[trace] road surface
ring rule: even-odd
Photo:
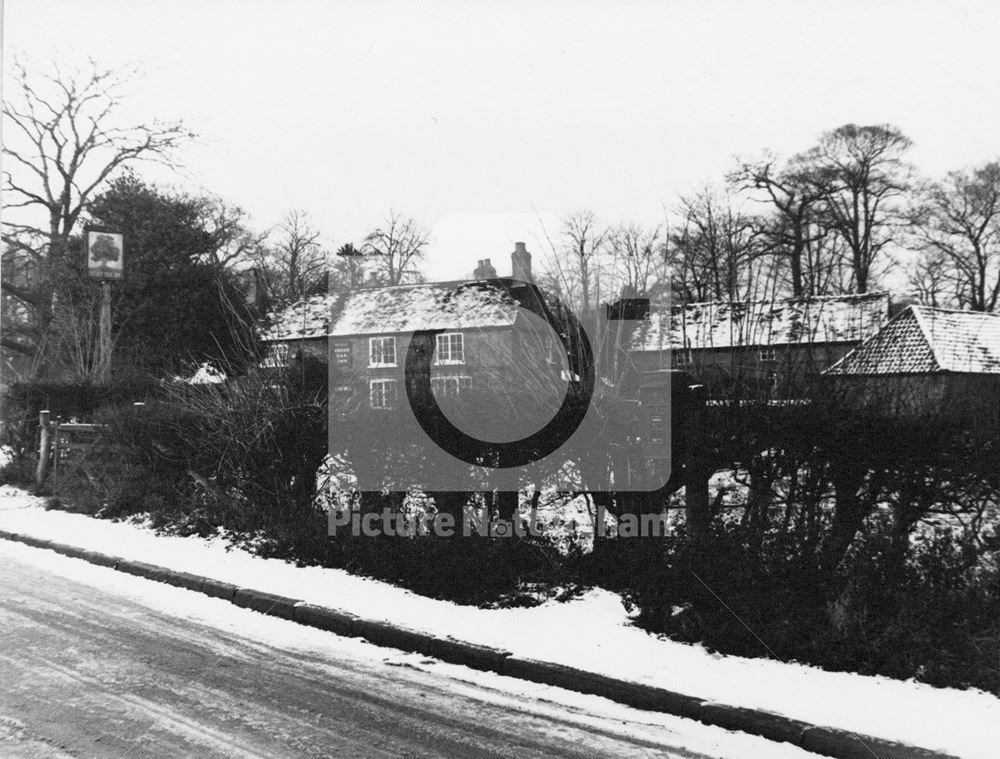
[[[73,573],[50,571],[22,551],[40,551],[0,541],[0,756],[7,758],[144,757],[462,757],[698,757],[703,755],[670,747],[671,730],[637,735],[620,719],[588,714],[586,708],[524,698],[498,699],[498,689],[470,681],[458,683],[441,668],[412,666],[404,655],[373,647],[371,656],[296,653],[212,624],[202,624],[144,602],[142,596],[73,579]],[[225,603],[192,594],[191,603]],[[356,647],[366,644],[333,638]],[[714,728],[685,723],[702,731]]]

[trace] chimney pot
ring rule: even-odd
[[[473,273],[473,278],[478,280],[489,279],[494,279],[498,277],[496,270],[492,265],[489,258],[478,260],[476,268]]]
[[[531,255],[527,250],[524,242],[515,242],[515,251],[511,254],[512,268],[512,278],[524,282],[532,282]]]

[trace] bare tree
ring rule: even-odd
[[[819,219],[813,226],[813,230],[809,232],[805,244],[802,269],[803,277],[804,296],[823,296],[848,294],[852,292],[854,276],[847,247],[839,236]]]
[[[950,282],[956,303],[971,310],[988,312],[996,310],[1000,296],[1000,162],[994,161],[970,170],[951,172],[942,181],[930,183],[921,190],[919,204],[913,215],[915,239],[930,259],[924,257],[924,284],[928,283],[927,275],[933,273],[935,285],[942,285],[945,278]],[[927,271],[927,263],[942,264],[941,270],[934,272]]]
[[[956,304],[953,298],[954,292],[954,283],[948,257],[936,249],[928,249],[921,252],[918,258],[907,266],[906,274],[910,288],[921,304],[936,307],[944,307]]]
[[[610,234],[607,228],[601,225],[591,211],[584,210],[571,213],[563,219],[563,250],[569,269],[570,274],[578,289],[580,313],[585,316],[590,314],[600,300],[601,276],[601,258]]]
[[[824,191],[813,182],[809,170],[802,157],[795,157],[779,168],[776,157],[769,155],[755,162],[746,162],[730,175],[730,182],[741,188],[762,191],[773,210],[773,215],[766,227],[770,253],[787,261],[792,296],[797,297],[822,294],[816,290],[817,279],[809,267],[822,264],[809,256],[817,249],[815,245],[826,232],[817,222]]]
[[[744,213],[733,205],[728,196],[707,188],[695,194],[681,197],[677,213],[684,219],[671,241],[674,295],[680,300],[690,302],[713,300],[739,301],[751,297],[755,291],[754,264],[763,251],[760,234],[762,226],[762,219]]]
[[[211,235],[215,246],[209,255],[211,263],[220,269],[229,270],[242,268],[246,263],[253,263],[259,260],[269,232],[258,232],[251,229],[250,222],[247,214],[241,207],[228,204],[220,198],[208,197],[201,200],[202,206],[201,215],[205,229]]]
[[[611,254],[611,264],[614,274],[615,283],[620,289],[625,288],[636,295],[648,295],[655,285],[664,281],[667,274],[667,248],[662,227],[658,226],[646,229],[634,223],[623,223],[609,232],[608,244]]]
[[[391,210],[382,225],[367,235],[361,249],[363,255],[375,257],[372,271],[381,283],[387,285],[396,285],[408,282],[418,281],[421,277],[418,264],[423,260],[429,240],[429,232],[412,218]]]
[[[307,213],[300,211],[291,211],[278,226],[279,238],[275,244],[258,248],[257,263],[271,298],[278,304],[287,304],[303,298],[325,292],[330,264],[328,251],[320,244],[321,233],[311,226]]]
[[[884,249],[891,244],[905,220],[905,200],[910,187],[912,169],[901,158],[913,143],[899,130],[890,124],[863,126],[847,124],[823,135],[816,147],[803,155],[802,161],[815,188],[822,193],[827,225],[843,240],[849,253],[856,292],[865,294],[872,283],[875,265]]]
[[[120,73],[99,67],[92,60],[86,68],[66,71],[56,67],[52,75],[31,74],[20,61],[11,66],[10,94],[3,104],[5,169],[2,176],[6,200],[3,238],[7,263],[18,262],[11,269],[13,276],[3,282],[4,297],[17,301],[27,317],[21,324],[5,325],[2,348],[33,358],[37,374],[46,372],[48,361],[35,353],[46,345],[46,336],[51,329],[59,280],[68,264],[70,240],[89,198],[115,170],[143,160],[171,164],[175,149],[193,136],[179,121],[118,126],[116,119],[123,101],[121,92],[136,72]]]

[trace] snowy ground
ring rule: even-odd
[[[182,620],[212,627],[239,638],[292,653],[312,655],[332,662],[354,661],[365,669],[380,664],[423,672],[449,680],[448,690],[457,696],[537,718],[551,718],[553,735],[563,734],[566,723],[600,735],[617,736],[643,745],[662,746],[664,756],[678,756],[678,750],[721,759],[806,759],[817,756],[798,747],[705,725],[689,719],[638,710],[601,698],[436,661],[424,656],[372,645],[359,639],[338,637],[329,633],[245,609],[190,591],[157,583],[19,544],[0,541],[0,551],[44,575],[50,573],[103,590]],[[0,735],[0,753],[7,746]],[[219,657],[224,659],[227,650],[220,648]],[[387,676],[376,669],[374,676]],[[266,714],[261,715],[261,723],[266,724]]]
[[[618,596],[598,589],[567,603],[548,603],[532,609],[485,610],[422,597],[388,584],[347,574],[340,570],[298,567],[279,560],[258,558],[243,551],[230,549],[220,540],[158,536],[141,525],[111,522],[41,508],[40,501],[8,489],[0,489],[0,528],[204,575],[345,610],[369,618],[389,620],[413,628],[504,648],[522,656],[547,660],[730,704],[764,709],[809,722],[863,733],[976,759],[994,759],[1000,740],[1000,699],[984,692],[936,688],[918,683],[824,671],[803,665],[712,654],[699,647],[654,637],[631,625]]]

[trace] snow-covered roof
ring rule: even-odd
[[[951,372],[1000,374],[1000,315],[976,312],[948,310],[923,306],[912,306],[901,313],[880,331],[827,370],[831,375],[868,375]]]
[[[344,336],[401,333],[434,329],[466,329],[513,326],[518,314],[518,305],[500,284],[487,281],[458,281],[396,286],[356,290],[343,299],[331,295],[319,296],[295,303],[279,314],[261,337],[266,341],[283,341],[331,336]]]
[[[326,337],[331,316],[342,297],[328,294],[315,296],[295,302],[274,316],[269,327],[262,331],[261,339],[267,342],[276,342],[301,339]]]
[[[513,326],[518,314],[518,306],[507,291],[497,283],[486,281],[447,282],[389,287],[357,291],[349,296],[331,330],[331,335],[338,336],[412,332],[417,330],[483,328]]]
[[[638,326],[633,336],[633,350],[642,351],[688,348],[696,349],[783,345],[805,343],[830,343],[859,342],[875,334],[889,319],[889,293],[740,302],[720,301],[679,305],[653,310],[648,323]]]

